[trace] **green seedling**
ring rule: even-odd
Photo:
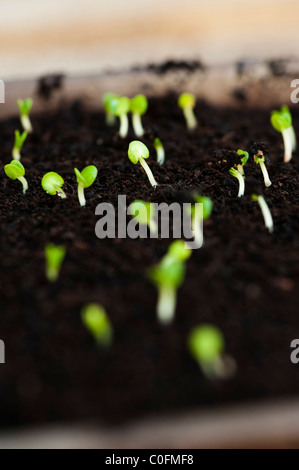
[[[132,114],[132,123],[135,134],[138,138],[144,135],[144,130],[142,125],[141,116],[146,113],[148,107],[148,103],[147,99],[144,95],[140,94],[132,98],[130,102],[130,110]]]
[[[113,339],[113,330],[105,309],[101,306],[97,304],[88,304],[82,308],[81,315],[82,321],[86,328],[92,335],[98,344],[102,347],[106,348],[110,347]]]
[[[21,183],[23,187],[23,194],[25,194],[28,188],[28,184],[27,181],[24,176],[25,174],[25,170],[22,164],[17,160],[12,160],[10,164],[5,165],[4,170],[6,174],[10,179],[14,180],[18,179]]]
[[[161,141],[158,137],[156,137],[153,144],[156,151],[157,157],[157,162],[159,165],[163,165],[165,160],[165,152],[164,147]]]
[[[80,172],[76,167],[74,170],[76,175],[78,186],[78,196],[79,202],[81,206],[85,206],[86,202],[84,193],[84,189],[90,187],[94,182],[97,176],[98,172],[97,168],[95,166],[91,165],[86,167]]]
[[[115,98],[111,100],[109,105],[112,113],[120,119],[120,124],[119,135],[123,138],[127,137],[129,125],[128,117],[128,113],[130,109],[130,99],[126,97],[113,97]]]
[[[177,290],[184,281],[186,268],[185,267],[185,262],[191,255],[191,250],[187,248],[185,243],[179,240],[172,243],[169,248],[168,253],[164,256],[159,264],[149,269],[148,274],[149,279],[155,284],[158,290],[157,315],[159,322],[165,325],[170,324],[173,320],[175,313],[177,298]]]
[[[28,133],[31,133],[33,129],[32,130],[32,126],[29,115],[33,104],[33,100],[30,98],[24,99],[26,100],[19,99],[17,102],[20,112],[20,120],[24,130]]]
[[[178,105],[183,111],[187,126],[188,129],[191,130],[195,129],[197,125],[197,120],[194,114],[193,110],[195,106],[196,100],[194,95],[190,93],[183,93],[179,96],[178,101]]]
[[[129,207],[131,215],[133,216],[140,225],[147,225],[152,233],[153,234],[157,233],[157,225],[154,219],[155,213],[155,209],[154,204],[140,200],[135,200]]]
[[[257,154],[254,155],[254,160],[256,164],[259,164],[263,175],[265,186],[268,187],[272,184],[269,177],[267,169],[265,165],[265,157],[262,151],[263,150],[258,150]]]
[[[15,130],[15,137],[14,144],[12,152],[12,156],[14,160],[20,161],[21,159],[21,151],[24,143],[27,137],[28,133],[25,131],[23,131],[21,135],[18,130]]]
[[[263,196],[262,195],[252,194],[252,197],[251,195],[252,200],[258,202],[259,205],[263,215],[266,228],[268,228],[269,232],[272,233],[274,229],[273,219],[269,208]]]
[[[45,246],[46,274],[46,278],[51,282],[54,282],[58,280],[60,270],[66,254],[66,250],[64,246],[55,245],[52,243],[50,243]]]
[[[223,335],[219,329],[209,324],[204,324],[194,328],[190,333],[188,339],[188,348],[190,353],[199,365],[204,374],[210,379],[221,378],[228,378],[232,376],[236,369],[235,361],[230,357],[224,355],[225,345],[225,341]]]
[[[110,126],[114,125],[115,123],[115,116],[113,112],[113,100],[118,99],[119,95],[116,94],[111,92],[108,92],[104,94],[102,99],[106,115],[106,124]]]
[[[204,243],[203,231],[202,226],[203,226],[203,222],[209,218],[212,212],[213,204],[212,200],[208,197],[196,195],[194,197],[195,203],[202,204],[202,208],[192,205],[190,209],[191,219],[191,229],[193,233],[195,243],[198,248],[202,247]]]
[[[272,111],[271,116],[271,123],[275,130],[282,133],[283,140],[284,144],[284,162],[288,162],[291,160],[293,151],[295,151],[296,147],[296,137],[292,123],[292,117],[290,112],[288,106],[282,106],[280,111],[276,110]]]
[[[146,174],[149,180],[151,185],[155,188],[158,184],[155,179],[150,169],[145,160],[149,157],[149,151],[148,149],[142,142],[138,141],[132,141],[129,145],[128,152],[128,156],[131,162],[134,164],[140,163]]]
[[[247,162],[249,158],[249,153],[245,151],[241,150],[243,149],[238,149],[237,153],[241,158],[240,157],[240,162],[241,163],[237,164],[236,168],[243,177],[244,175],[244,167]]]
[[[66,198],[66,195],[62,189],[64,182],[63,178],[58,174],[54,172],[49,172],[44,175],[44,176],[41,183],[43,188],[46,192],[46,193],[50,195],[54,195],[58,194],[62,199]]]

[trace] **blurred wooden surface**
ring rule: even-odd
[[[298,56],[299,27],[298,29],[299,5],[298,0],[167,0],[109,0],[53,0],[47,3],[36,0],[2,0],[0,10],[0,79],[31,77],[53,71],[63,71],[74,74],[100,71],[108,68],[112,69],[138,63],[143,64],[149,61],[158,61],[170,58],[201,58],[208,63],[231,62],[239,58],[258,58],[284,56]]]

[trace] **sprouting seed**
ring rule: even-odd
[[[14,180],[18,179],[21,183],[23,187],[23,194],[25,194],[28,188],[28,184],[27,181],[24,176],[25,174],[25,170],[23,165],[17,160],[12,160],[10,164],[5,165],[4,170],[6,174],[10,179]]]
[[[244,176],[244,167],[247,162],[249,158],[249,153],[241,149],[238,149],[237,153],[241,158],[240,159],[240,163],[237,164],[237,169],[242,176]]]
[[[136,141],[132,141],[129,145],[128,152],[128,156],[131,162],[134,164],[140,163],[146,173],[151,185],[155,188],[158,184],[155,179],[150,169],[145,160],[149,157],[149,150],[142,142],[134,140]]]
[[[155,213],[155,209],[154,204],[140,200],[135,200],[131,205],[130,203],[129,209],[131,214],[136,220],[140,225],[147,225],[149,228],[151,233],[153,234],[157,233],[157,225],[154,219]]]
[[[158,290],[157,315],[159,322],[165,325],[170,324],[173,320],[175,313],[177,298],[177,290],[184,281],[186,269],[185,266],[185,262],[191,255],[191,250],[187,248],[185,243],[179,240],[172,243],[169,248],[168,253],[164,256],[159,264],[150,268],[148,272],[148,277],[156,286]]]
[[[272,233],[274,229],[273,219],[269,208],[263,196],[262,195],[252,194],[252,197],[251,195],[252,200],[258,202],[259,205],[263,215],[266,228],[268,228],[269,232]]]
[[[54,282],[58,280],[60,270],[66,254],[66,250],[64,246],[56,245],[52,243],[48,243],[45,247],[46,272],[46,277],[50,282]]]
[[[81,312],[82,321],[85,326],[95,339],[98,344],[103,347],[106,348],[110,347],[112,342],[113,336],[113,330],[110,321],[104,308],[97,304],[92,303],[84,306]]]
[[[78,196],[79,202],[81,206],[85,206],[86,202],[84,192],[84,188],[87,188],[91,186],[94,182],[97,176],[98,172],[97,168],[93,165],[91,165],[86,167],[80,172],[76,167],[74,170],[77,178],[78,188]]]
[[[207,220],[210,216],[212,212],[213,208],[213,204],[212,200],[208,197],[204,196],[195,195],[194,198],[196,205],[192,205],[190,209],[191,209],[191,229],[193,233],[195,243],[198,248],[202,247],[204,243],[203,233],[202,224],[203,226],[203,221]],[[197,206],[196,204],[203,204],[201,206]]]
[[[21,159],[21,151],[24,143],[27,137],[28,133],[25,131],[22,132],[22,134],[20,134],[19,130],[15,130],[15,137],[14,144],[12,152],[12,156],[14,160],[20,161]]]
[[[157,162],[159,165],[163,165],[165,160],[165,152],[164,147],[161,141],[157,136],[154,140],[153,144],[157,154]]]
[[[113,108],[112,104],[114,100],[119,98],[119,95],[116,94],[111,92],[108,92],[104,94],[102,99],[106,115],[106,124],[110,126],[114,125],[115,123],[115,116],[112,110]]]
[[[238,197],[240,197],[244,195],[245,189],[245,185],[244,178],[239,171],[232,167],[231,167],[229,171],[230,175],[231,175],[238,179],[239,185]]]
[[[254,160],[256,164],[259,164],[263,175],[265,186],[268,187],[272,184],[270,180],[269,175],[267,169],[265,165],[265,157],[262,150],[259,149],[257,153],[254,156]]]
[[[30,119],[29,114],[33,105],[33,100],[30,98],[28,98],[24,100],[20,99],[17,102],[19,107],[20,113],[20,120],[24,130],[28,133],[31,133],[33,129],[32,130],[32,125]]]
[[[136,136],[139,137],[143,136],[144,132],[144,129],[142,125],[141,116],[146,113],[148,106],[148,102],[146,96],[140,94],[133,97],[130,101],[130,110],[132,114],[132,123],[134,131]]]
[[[231,377],[234,373],[236,369],[235,361],[229,356],[224,356],[225,342],[223,335],[219,329],[209,324],[203,324],[192,329],[188,338],[188,348],[190,353],[197,362],[206,376],[210,379],[221,378],[223,379]]]
[[[282,133],[283,140],[284,144],[284,162],[288,162],[291,160],[293,151],[295,151],[296,147],[296,137],[292,123],[292,117],[289,109],[287,105],[282,106],[280,111],[276,110],[272,111],[271,116],[271,123],[275,130]]]
[[[43,176],[41,184],[46,193],[50,195],[54,195],[58,194],[62,199],[66,198],[66,195],[62,189],[64,182],[63,178],[58,174],[55,172],[48,172]]]
[[[123,138],[127,137],[129,125],[128,117],[128,113],[130,109],[130,99],[126,97],[114,97],[110,102],[109,106],[112,113],[120,119],[120,124],[119,135]]]
[[[190,93],[183,93],[179,96],[178,101],[178,105],[183,111],[187,126],[189,130],[192,130],[196,128],[197,124],[197,120],[194,114],[193,110],[195,106],[196,100],[194,95]]]

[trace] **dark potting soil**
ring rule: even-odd
[[[6,364],[0,364],[0,426],[74,420],[92,420],[114,424],[154,413],[176,411],[227,403],[299,395],[299,368],[290,361],[290,342],[299,336],[299,207],[298,188],[299,160],[297,152],[290,163],[284,165],[282,138],[270,125],[269,110],[220,109],[199,101],[196,110],[200,125],[194,133],[188,133],[175,96],[163,98],[150,99],[148,111],[143,120],[147,133],[143,140],[150,148],[151,156],[148,162],[158,182],[164,185],[153,190],[139,165],[132,165],[127,156],[128,143],[135,138],[131,130],[128,139],[119,139],[116,128],[107,128],[103,113],[88,112],[79,101],[57,113],[32,117],[35,133],[29,136],[22,153],[29,189],[24,197],[18,181],[8,180],[1,168],[0,191],[0,280],[0,337],[6,345]],[[179,291],[175,321],[168,327],[161,327],[156,318],[157,289],[146,279],[147,268],[160,260],[172,240],[165,239],[98,239],[95,234],[97,203],[110,202],[117,206],[117,195],[127,195],[127,205],[137,198],[155,202],[182,202],[193,190],[198,189],[214,201],[213,214],[204,227],[205,246],[194,251],[188,263],[186,279]],[[273,185],[263,191],[273,216],[275,229],[271,236],[265,228],[259,206],[247,195],[239,200],[237,180],[228,174],[224,150],[248,149],[252,142],[269,142],[267,166]],[[186,348],[187,335],[195,325],[208,322],[218,326],[225,336],[227,353],[234,357],[238,366],[237,374],[228,381],[210,381],[204,376]],[[80,310],[88,302],[97,302],[105,306],[114,328],[114,344],[109,352],[100,351],[81,321]],[[51,284],[45,279],[44,245],[50,241],[67,246],[67,255],[57,283]],[[81,169],[89,164],[95,164],[99,171],[95,184],[86,191],[87,207],[81,208],[78,203],[74,167]],[[9,162],[14,130],[21,127],[16,117],[0,123],[1,167]],[[57,171],[65,180],[66,200],[47,195],[41,188],[41,178],[47,171]],[[161,168],[156,162],[151,139],[157,133],[165,145],[166,163]],[[260,169],[251,158],[245,167],[246,175],[262,181]],[[299,110],[295,107],[292,111],[295,130],[299,131]]]

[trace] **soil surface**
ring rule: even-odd
[[[271,126],[269,119],[270,110],[218,109],[200,101],[195,109],[200,124],[195,132],[188,133],[175,96],[149,100],[149,109],[143,120],[147,133],[143,140],[152,152],[148,162],[158,182],[164,185],[153,190],[139,165],[132,165],[127,156],[128,143],[135,138],[131,130],[128,139],[119,139],[116,128],[107,128],[103,113],[91,113],[78,102],[54,114],[32,117],[34,132],[25,142],[22,159],[29,185],[28,193],[23,197],[20,182],[7,179],[1,167],[10,161],[14,130],[21,127],[17,118],[0,122],[1,164],[0,195],[0,297],[1,301],[0,336],[6,347],[6,365],[0,365],[0,417],[2,427],[55,421],[88,420],[115,424],[147,415],[226,403],[294,396],[299,394],[299,368],[290,361],[290,342],[299,336],[299,206],[298,187],[299,161],[297,152],[290,163],[284,165],[282,138]],[[98,239],[95,234],[97,203],[110,202],[117,206],[117,195],[126,195],[128,204],[137,198],[155,202],[182,202],[197,188],[214,201],[213,214],[204,227],[205,246],[194,251],[188,261],[186,279],[179,291],[175,321],[168,327],[162,327],[156,319],[157,290],[146,278],[147,268],[158,262],[166,252],[171,239]],[[258,204],[251,201],[250,195],[237,199],[238,181],[228,174],[224,150],[248,149],[253,142],[269,142],[267,166],[273,185],[263,191],[273,216],[275,228],[271,236],[266,229]],[[188,335],[193,326],[207,322],[219,326],[226,339],[226,351],[237,361],[237,374],[228,381],[209,381],[185,348]],[[114,345],[108,353],[101,351],[81,322],[80,309],[88,302],[98,302],[105,307],[114,327]],[[50,241],[67,246],[67,255],[57,283],[51,284],[45,279],[44,245]],[[95,184],[85,191],[87,203],[85,208],[79,207],[74,167],[81,169],[89,164],[95,164],[99,171]],[[48,195],[41,189],[41,178],[47,171],[57,171],[65,180],[66,199]],[[155,161],[152,135],[159,135],[166,149],[166,163],[161,168]],[[261,169],[250,159],[245,168],[246,175],[262,181]],[[299,131],[299,110],[295,107],[292,111],[295,130]]]

